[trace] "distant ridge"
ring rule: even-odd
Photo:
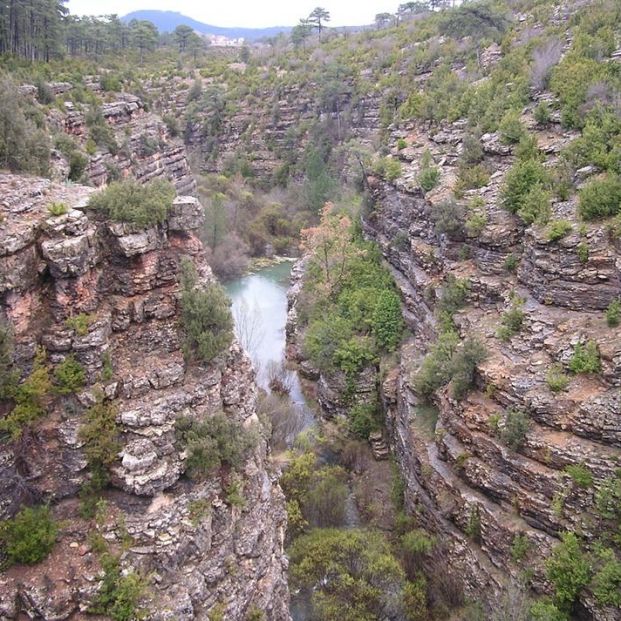
[[[249,41],[255,41],[267,37],[289,32],[291,27],[278,26],[265,28],[220,27],[200,22],[177,12],[156,10],[140,10],[129,13],[120,19],[126,23],[133,19],[150,21],[157,26],[158,30],[162,32],[173,32],[178,25],[187,25],[199,33],[219,35],[232,39],[243,38]]]

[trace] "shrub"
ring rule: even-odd
[[[440,178],[440,171],[437,167],[431,166],[426,167],[422,167],[419,172],[417,179],[418,183],[422,189],[426,192],[428,192],[435,188],[439,182]]]
[[[525,133],[520,139],[520,140],[514,151],[518,159],[523,161],[532,160],[539,160],[543,158],[535,136],[529,133]]]
[[[505,270],[509,272],[515,272],[517,268],[519,261],[517,257],[513,254],[509,254],[506,258],[503,265]]]
[[[417,373],[413,379],[413,384],[417,393],[423,396],[428,397],[439,388],[447,384],[450,379],[450,362],[457,349],[459,342],[459,337],[453,332],[445,332],[439,336],[438,340],[433,346],[425,358]]]
[[[217,414],[199,422],[187,417],[182,417],[176,421],[175,429],[177,441],[187,454],[186,465],[186,472],[191,478],[203,480],[225,464],[236,470],[241,467],[249,450],[256,444],[257,439],[254,433],[244,429],[242,425],[223,414]]]
[[[22,509],[11,519],[0,523],[0,537],[9,563],[18,563],[32,565],[39,563],[48,556],[54,546],[57,535],[57,527],[51,516],[50,508],[46,507],[27,507]]]
[[[334,369],[336,363],[336,359],[335,355],[340,343],[350,339],[353,335],[353,327],[350,321],[343,317],[336,316],[325,319],[318,319],[311,322],[306,330],[304,340],[304,351],[314,366],[320,370],[329,372]]]
[[[54,371],[54,376],[56,383],[56,392],[64,395],[74,393],[81,389],[85,385],[86,379],[85,369],[80,365],[71,353],[58,365]]]
[[[569,377],[564,373],[563,366],[559,364],[553,364],[548,370],[546,378],[548,386],[553,393],[562,392],[568,387],[569,381]]]
[[[530,609],[530,617],[532,621],[568,621],[568,618],[566,614],[558,609],[555,604],[547,600],[540,600],[533,604]]]
[[[593,482],[593,477],[589,469],[583,464],[570,464],[565,467],[565,471],[572,479],[577,486],[583,488],[587,488],[591,486]]]
[[[74,150],[69,157],[69,163],[70,169],[68,175],[69,180],[76,182],[80,180],[89,162],[88,158],[84,154],[77,150]]]
[[[521,330],[523,324],[524,314],[522,308],[523,304],[523,300],[517,298],[513,303],[511,308],[502,314],[501,325],[497,333],[498,337],[503,341],[507,341]]]
[[[455,240],[459,240],[463,239],[464,231],[463,229],[465,217],[465,213],[464,209],[458,202],[453,199],[449,199],[438,204],[433,207],[431,215],[434,223],[435,231],[439,234],[446,234],[449,239]]]
[[[584,240],[577,245],[576,249],[576,253],[580,262],[585,265],[588,261],[590,253],[588,244]]]
[[[509,409],[506,414],[504,426],[501,432],[501,438],[505,444],[516,452],[524,443],[529,429],[530,422],[528,414],[525,411]]]
[[[552,39],[542,44],[533,51],[533,61],[531,69],[531,84],[535,89],[540,90],[546,87],[549,76],[552,69],[559,61],[561,57],[563,48],[562,42],[557,39]]]
[[[573,604],[581,590],[589,583],[591,571],[589,564],[581,549],[578,537],[573,533],[567,532],[562,534],[560,543],[554,548],[550,557],[546,563],[547,577],[553,585],[555,590],[554,598],[557,605],[562,609],[567,609]]]
[[[573,227],[570,221],[564,220],[556,220],[549,225],[547,233],[548,241],[555,242],[561,239],[571,232]]]
[[[488,222],[488,218],[486,213],[484,200],[479,197],[477,197],[469,203],[468,208],[469,215],[465,223],[466,233],[471,237],[478,237]]]
[[[11,397],[15,389],[19,376],[18,372],[13,367],[13,335],[11,330],[0,316],[0,401]]]
[[[90,327],[96,320],[96,316],[91,314],[80,313],[69,317],[65,320],[65,326],[74,331],[79,336],[87,336]]]
[[[605,606],[611,606],[617,608],[621,607],[621,562],[616,558],[613,549],[602,549],[599,554],[599,559],[602,564],[596,573],[593,580],[593,592],[598,603]]]
[[[516,161],[506,175],[505,182],[501,194],[501,198],[503,207],[513,213],[518,213],[528,224],[536,220],[540,212],[545,212],[545,188],[549,181],[549,175],[541,163],[535,160]]]
[[[549,107],[547,103],[542,101],[537,106],[534,111],[534,117],[537,123],[541,126],[546,126],[550,123],[551,115]]]
[[[378,410],[377,405],[373,404],[358,404],[351,407],[348,412],[349,424],[353,433],[363,439],[368,439],[371,433],[381,428],[381,421]]]
[[[480,341],[475,338],[467,338],[452,358],[450,366],[451,381],[451,393],[454,398],[459,400],[463,399],[473,384],[474,376],[477,366],[487,358],[487,352],[485,346]]]
[[[139,615],[138,604],[144,590],[144,580],[134,572],[122,573],[119,558],[105,553],[101,560],[104,571],[104,576],[98,593],[88,612],[92,614],[108,615],[113,621],[133,621]]]
[[[182,266],[181,323],[184,334],[184,352],[187,358],[194,358],[204,362],[210,362],[229,347],[233,339],[233,323],[230,307],[230,300],[221,286],[216,283],[209,284],[204,290],[198,287],[196,270],[189,260],[184,260]]]
[[[511,547],[511,555],[514,562],[518,563],[524,560],[530,549],[531,545],[529,540],[527,536],[523,534],[517,534],[513,539]]]
[[[163,222],[166,218],[176,192],[170,182],[161,180],[155,180],[143,186],[135,180],[127,180],[125,181],[112,183],[104,190],[93,195],[89,201],[89,207],[102,213],[114,221],[127,222],[142,227],[152,226]]]
[[[605,316],[608,327],[615,327],[619,325],[621,318],[621,298],[617,298],[610,303],[605,312]]]
[[[8,415],[0,420],[0,433],[7,433],[12,441],[18,440],[24,430],[46,414],[45,400],[51,392],[52,386],[49,376],[49,372],[46,362],[46,355],[44,349],[38,349],[35,357],[32,371],[28,377],[20,384],[11,388],[10,397],[14,400],[15,405]]]
[[[84,444],[84,452],[91,475],[91,479],[88,491],[93,493],[103,489],[108,482],[110,467],[117,458],[121,447],[118,441],[119,432],[116,420],[117,411],[113,404],[105,402],[100,398],[94,405],[87,409],[84,415],[84,422],[79,432],[79,438]]]
[[[350,339],[341,341],[336,349],[334,353],[334,363],[343,371],[351,375],[354,375],[366,367],[377,363],[377,357],[373,341],[368,336],[353,335]]]
[[[34,120],[35,112],[32,105],[21,96],[15,84],[3,77],[0,81],[0,166],[16,172],[20,171],[42,175],[46,175],[49,169],[50,147],[47,134],[44,130],[37,128]]]
[[[394,181],[401,176],[402,169],[401,167],[401,163],[398,159],[385,157],[375,163],[374,170],[375,173],[389,181]]]
[[[477,543],[481,543],[481,523],[480,510],[478,505],[474,505],[476,506],[471,507],[470,513],[464,531],[467,536],[471,539]]]
[[[546,224],[549,220],[551,213],[550,205],[551,197],[550,192],[545,189],[541,184],[535,184],[524,196],[520,207],[516,214],[523,220],[525,224],[529,225],[535,222],[542,224]]]
[[[290,549],[290,576],[292,588],[311,594],[313,618],[319,621],[331,621],[338,618],[342,621],[357,621],[383,618],[384,614],[392,618],[400,618],[399,611],[394,609],[395,604],[400,600],[404,583],[403,573],[385,538],[378,532],[355,529],[316,529],[296,539]]]
[[[462,192],[466,190],[481,188],[487,185],[490,179],[490,173],[484,165],[480,164],[468,166],[460,166],[459,171],[459,177],[456,186],[456,192]]]
[[[380,291],[371,319],[371,329],[379,347],[387,351],[394,351],[401,339],[403,333],[404,325],[400,299],[397,293],[391,290],[384,289]]]
[[[47,208],[50,215],[57,217],[68,213],[69,209],[65,203],[57,202],[53,202]]]
[[[585,345],[580,343],[576,344],[572,357],[569,362],[569,367],[572,372],[577,373],[598,373],[601,369],[601,365],[599,351],[597,343],[590,339]]]
[[[510,109],[504,116],[500,122],[499,127],[499,133],[502,142],[506,144],[517,144],[520,140],[526,131],[521,121],[519,112]]]
[[[621,178],[608,174],[600,178],[592,180],[579,191],[579,213],[586,220],[594,220],[613,216],[621,212]]]
[[[117,153],[119,148],[112,130],[106,121],[100,109],[93,106],[85,116],[85,122],[89,129],[89,139],[97,146],[104,147],[113,155]]]

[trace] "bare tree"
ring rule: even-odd
[[[558,39],[551,39],[534,50],[533,55],[533,61],[531,73],[531,85],[537,90],[542,90],[546,86],[548,78],[552,69],[559,61],[561,57],[563,45]]]
[[[263,341],[264,335],[261,329],[260,312],[256,305],[250,308],[246,301],[242,300],[239,305],[233,307],[233,315],[235,326],[235,333],[242,347],[254,358],[257,351]]]

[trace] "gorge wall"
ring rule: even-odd
[[[44,396],[45,414],[14,440],[1,443],[0,513],[4,519],[14,515],[23,501],[49,504],[60,531],[51,555],[38,565],[10,567],[0,578],[0,618],[83,619],[101,584],[101,560],[93,535],[119,558],[123,572],[137,572],[146,582],[140,605],[149,619],[206,619],[217,610],[228,619],[245,619],[255,610],[264,611],[268,619],[289,620],[283,544],[286,521],[282,493],[269,463],[266,435],[255,411],[257,392],[250,360],[236,343],[210,365],[190,364],[183,357],[179,326],[180,260],[188,256],[196,267],[202,287],[213,280],[195,231],[203,225],[203,207],[192,197],[178,196],[164,224],[144,229],[104,220],[84,208],[92,189],[76,185],[62,185],[42,179],[2,174],[0,178],[0,309],[13,334],[15,366],[26,376],[38,348],[43,347],[50,372],[71,355],[85,370],[87,384],[74,394]],[[202,481],[184,478],[186,453],[175,440],[175,420],[184,415],[200,422],[219,412],[258,433],[259,440],[237,475],[225,470]],[[80,491],[90,476],[82,433],[90,407],[98,402],[115,408],[120,451],[111,466],[111,487],[104,491],[93,520],[79,517]],[[48,207],[62,202],[69,211],[54,217]],[[232,485],[241,501],[231,500]]]

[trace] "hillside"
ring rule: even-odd
[[[260,28],[220,27],[208,24],[195,20],[180,13],[172,11],[148,10],[138,10],[123,16],[121,20],[127,23],[134,19],[150,21],[163,33],[173,32],[178,25],[186,25],[193,28],[197,33],[219,35],[232,39],[242,38],[248,41],[255,41],[291,31],[291,27],[279,26]]]
[[[0,174],[0,448],[5,488],[0,497],[2,558],[13,560],[0,582],[4,618],[78,619],[113,584],[133,592],[119,574],[144,577],[148,585],[130,600],[152,619],[288,620],[288,591],[306,594],[312,619],[419,621],[620,621],[621,602],[621,10],[616,0],[484,0],[432,11],[423,3],[405,3],[396,15],[378,15],[376,29],[355,33],[298,29],[293,37],[239,50],[190,49],[165,37],[143,46],[144,24],[124,33],[113,22],[99,25],[109,33],[99,52],[91,43],[89,24],[71,56],[46,60],[45,38],[32,47],[39,62],[25,60],[32,46],[23,38],[4,62],[0,91],[0,159],[9,172]],[[322,420],[317,431],[300,436],[286,455],[272,455],[274,430],[288,411],[282,401],[260,398],[247,357],[227,335],[228,310],[200,296],[215,280],[243,274],[250,259],[300,254],[289,296],[286,350]],[[59,531],[39,563],[15,562],[5,534],[30,506],[50,513]],[[96,422],[114,436],[102,453],[83,429]],[[101,537],[118,565],[107,570]],[[92,514],[69,519],[90,500]],[[103,472],[94,497],[88,485]],[[217,356],[196,358],[220,344]],[[64,43],[77,40],[68,24]],[[63,574],[49,573],[62,558]],[[211,470],[213,451],[224,456]]]

